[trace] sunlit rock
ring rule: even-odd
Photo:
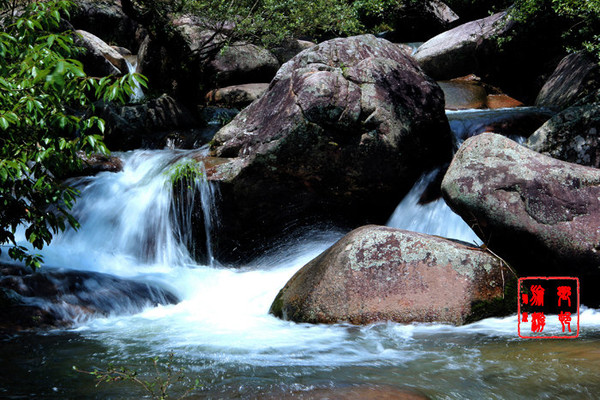
[[[378,226],[366,226],[351,232],[326,251],[306,265],[291,278],[275,299],[269,311],[279,317],[299,322],[324,323],[349,322],[355,324],[365,324],[386,320],[405,323],[416,322],[439,322],[459,325],[487,317],[512,312],[510,305],[514,304],[515,278],[503,262],[484,250],[435,236]]]

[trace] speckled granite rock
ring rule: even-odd
[[[514,300],[512,292],[515,280],[506,266],[497,258],[483,250],[438,237],[386,227],[372,225],[359,228],[351,232],[296,273],[280,292],[271,307],[271,313],[281,318],[300,322],[323,323],[348,322],[355,324],[366,324],[378,321],[389,320],[406,323],[415,322],[435,322],[462,324],[486,317],[508,312]]]

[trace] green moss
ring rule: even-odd
[[[284,289],[280,290],[273,302],[270,308],[269,313],[279,318],[283,318],[283,290]]]
[[[516,312],[517,298],[517,280],[512,276],[505,284],[503,297],[497,297],[491,300],[485,301],[480,300],[476,301],[471,304],[471,311],[465,320],[465,324],[475,322],[486,318],[506,316]]]

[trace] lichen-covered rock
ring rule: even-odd
[[[485,251],[439,237],[380,226],[365,226],[351,232],[330,248],[299,270],[282,289],[269,310],[278,317],[299,322],[324,323],[349,322],[355,324],[366,324],[378,321],[389,320],[405,323],[416,322],[439,322],[459,325],[486,317],[513,312],[515,279],[502,261]]]
[[[592,59],[589,55],[580,52],[571,54],[565,57],[559,64],[553,73],[543,86],[538,95],[536,101],[536,105],[561,109],[574,105],[579,100],[592,93],[600,87],[600,68],[596,60]]]
[[[45,268],[41,271],[31,272],[28,268],[8,265],[0,265],[0,330],[11,331],[69,326],[76,322],[84,321],[92,317],[136,313],[149,306],[175,304],[180,300],[169,291],[156,285],[118,278],[105,274],[92,272]]]
[[[559,276],[582,276],[582,297],[589,305],[596,304],[599,299],[593,286],[600,274],[600,170],[561,161],[535,152],[500,135],[485,133],[466,140],[455,156],[442,182],[442,193],[451,208],[461,216],[493,251],[505,259],[522,275]]]
[[[587,104],[568,108],[554,116],[531,135],[528,140],[527,146],[536,151],[564,161],[600,168],[600,103]]]
[[[367,221],[385,221],[400,200],[423,171],[451,158],[452,140],[444,110],[442,91],[436,83],[426,76],[401,48],[385,40],[366,35],[328,41],[301,52],[281,68],[263,96],[245,109],[215,135],[211,149],[212,155],[231,158],[230,162],[220,165],[215,171],[208,171],[209,179],[221,181],[224,198],[231,199],[233,209],[225,204],[222,218],[230,218],[233,225],[248,225],[240,231],[261,236],[266,231],[276,232],[291,222],[306,216],[325,215],[332,218],[341,217],[352,224],[362,225]],[[224,237],[236,236],[235,232],[228,232]]]

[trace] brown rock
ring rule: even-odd
[[[442,182],[442,193],[451,208],[465,219],[489,248],[509,262],[520,274],[546,276],[582,276],[582,294],[590,305],[597,303],[599,299],[593,284],[600,275],[600,170],[568,163],[534,152],[502,136],[494,134],[481,134],[465,141],[452,162]]]
[[[445,102],[445,108],[451,110],[471,109],[486,108],[487,104],[487,92],[482,86],[475,83],[456,81],[440,81],[438,83],[444,92]]]
[[[264,94],[269,86],[269,83],[252,83],[254,84],[235,85],[213,90],[206,95],[206,99],[208,103],[231,108],[243,108],[259,98]]]
[[[486,103],[487,107],[491,109],[520,107],[525,105],[523,103],[505,94],[490,94],[487,96]]]
[[[365,226],[351,232],[326,251],[306,265],[290,279],[272,304],[270,312],[281,318],[300,322],[323,323],[349,322],[355,324],[366,324],[378,321],[389,320],[405,323],[416,322],[436,322],[462,324],[490,316],[492,304],[501,303],[508,288],[513,287],[515,281],[508,269],[500,260],[483,250],[438,237],[380,226]]]

